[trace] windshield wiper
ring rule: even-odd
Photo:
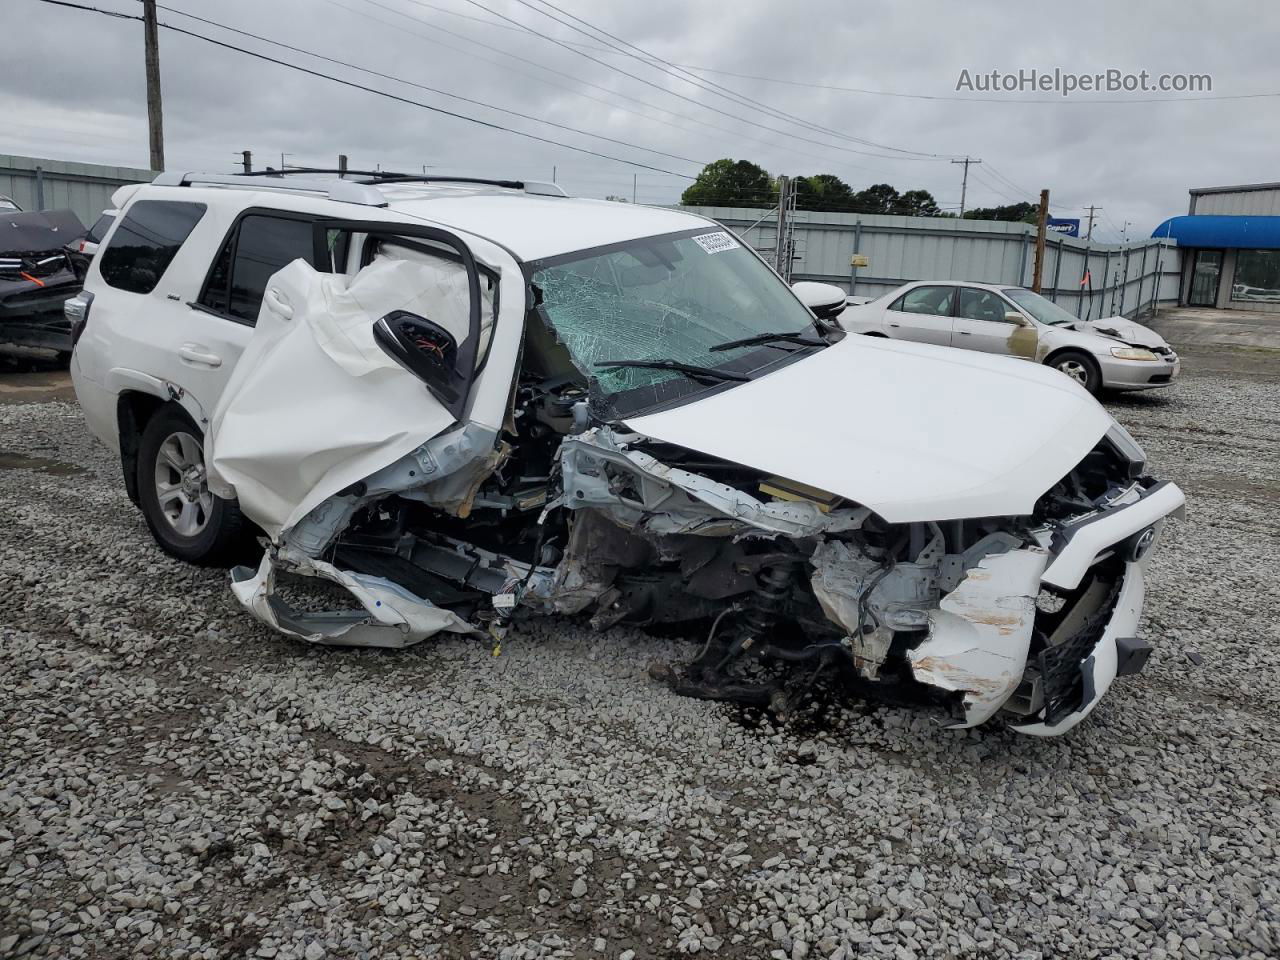
[[[715,345],[708,348],[712,352],[724,351],[740,347],[779,343],[786,343],[809,347],[818,347],[826,345],[826,341],[792,332],[766,332],[754,336],[733,340]]]
[[[612,360],[600,361],[594,365],[598,368],[615,368],[626,367],[659,369],[680,372],[693,379],[705,381],[733,381],[746,382],[750,380],[748,376],[711,367],[685,363],[669,359],[652,359],[648,360]]]

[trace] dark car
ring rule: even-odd
[[[64,354],[71,351],[70,326],[63,313],[63,304],[81,290],[83,276],[67,247],[85,234],[85,228],[76,215],[68,210],[35,212],[0,211],[0,343],[48,349]]]

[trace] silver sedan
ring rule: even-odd
[[[1056,368],[1096,395],[1101,389],[1140,390],[1170,387],[1180,372],[1180,359],[1171,347],[1157,332],[1119,316],[1084,322],[1045,298],[1025,288],[1004,285],[948,281],[915,281],[901,286],[870,302],[847,307],[838,317],[842,326],[851,332],[962,348],[1032,360]]]

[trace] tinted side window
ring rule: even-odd
[[[142,200],[133,204],[113,234],[111,241],[101,258],[100,272],[108,285],[131,292],[145,294],[152,292],[189,234],[202,217],[206,209],[204,204],[191,202]]]
[[[85,241],[96,243],[100,243],[114,221],[115,217],[109,214],[102,214],[85,235]]]
[[[957,316],[968,319],[998,322],[1006,322],[1005,313],[1012,310],[1001,297],[994,293],[972,288],[961,288],[959,306]]]
[[[946,316],[951,314],[953,300],[956,288],[947,286],[925,286],[912,289],[903,296],[900,310],[907,313]]]
[[[235,234],[229,238],[214,263],[201,303],[209,308],[252,323],[256,322],[267,282],[273,274],[299,257],[309,263],[313,260],[311,221],[252,214],[242,218]]]

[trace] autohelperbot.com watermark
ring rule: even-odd
[[[961,70],[955,88],[957,92],[992,93],[1055,93],[1065,98],[1081,93],[1126,94],[1141,93],[1165,93],[1169,94],[1208,93],[1213,91],[1213,77],[1209,74],[1187,73],[1155,73],[1147,70],[1129,71],[1114,68],[1092,73],[1078,73],[1055,68],[1051,70],[1025,68],[1014,71],[973,71],[966,68]]]

